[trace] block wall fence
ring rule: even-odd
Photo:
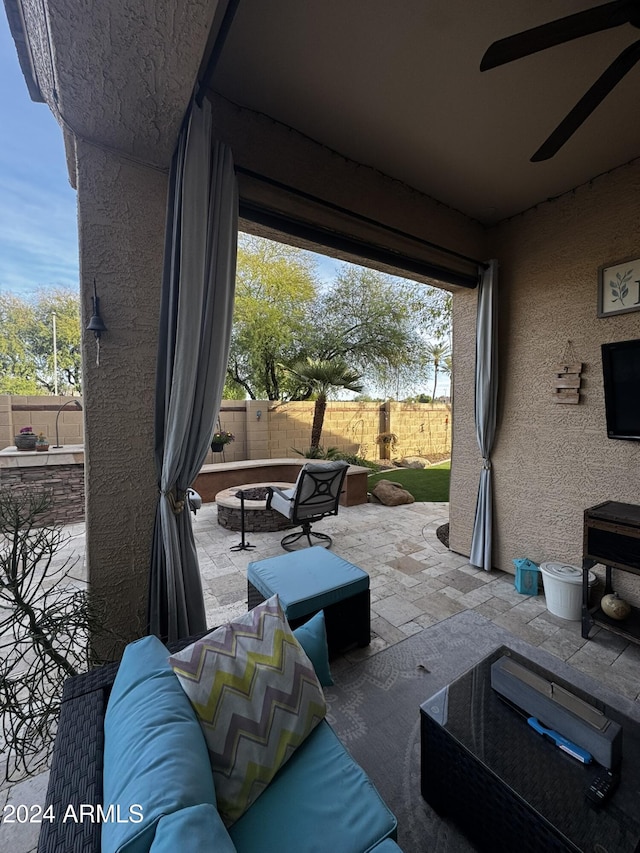
[[[425,404],[328,401],[321,442],[323,448],[336,447],[341,451],[373,460],[391,457],[442,455],[451,453],[451,406],[443,403]],[[208,453],[205,463],[267,458],[298,457],[295,451],[309,448],[314,402],[277,403],[265,400],[241,401],[223,401],[218,418],[220,428],[235,434],[235,441],[225,446],[223,453]],[[0,450],[15,444],[14,437],[24,426],[31,425],[35,433],[44,432],[49,438],[51,447],[55,444],[55,422],[58,415],[58,430],[60,445],[83,445],[83,413],[71,405],[61,410],[62,404],[82,399],[74,397],[32,396],[27,397],[0,395]],[[385,448],[376,442],[376,437],[383,432],[392,432],[399,438],[395,450],[385,454]],[[149,429],[151,433],[153,417],[149,414]]]

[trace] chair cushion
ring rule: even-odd
[[[327,722],[323,721],[312,733],[282,769],[259,799],[230,829],[230,835],[237,849],[243,853],[264,853],[271,850],[280,853],[328,853],[364,853],[388,836],[395,837],[397,821],[361,767],[353,760]]]
[[[369,588],[369,574],[319,545],[303,550],[249,563],[247,572],[248,580],[266,599],[277,593],[288,620],[293,620],[318,611]]]
[[[145,853],[150,849],[157,823],[162,816],[201,803],[215,804],[215,790],[203,733],[193,708],[180,686],[168,662],[169,651],[155,636],[148,636],[127,646],[115,679],[105,715],[105,737],[103,783],[104,803],[118,805],[124,817],[134,803],[142,806],[143,821],[137,822],[106,821],[102,827],[102,852]]]
[[[215,807],[209,804],[202,804],[181,810],[161,818],[157,825],[155,837],[150,849],[150,853],[202,853],[207,850],[213,853],[236,853],[236,849]]]
[[[296,489],[294,488],[275,491],[273,491],[271,499],[270,507],[290,519],[292,511],[293,505],[291,499]]]
[[[332,686],[334,682],[330,671],[328,647],[324,611],[321,610],[305,623],[294,630],[294,635],[311,661],[322,687]]]
[[[231,826],[261,794],[279,769],[325,716],[327,705],[312,664],[293,635],[277,597],[273,596],[236,620],[215,630],[169,659],[182,686],[194,706],[205,734],[214,778],[219,811],[226,825]]]

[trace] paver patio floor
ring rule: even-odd
[[[515,591],[513,575],[497,571],[485,572],[470,565],[467,558],[449,551],[436,537],[436,529],[448,520],[448,503],[417,503],[393,508],[370,504],[340,509],[338,516],[320,521],[318,529],[333,536],[333,552],[370,573],[372,642],[368,648],[352,651],[332,663],[333,670],[375,653],[463,610],[473,609],[532,645],[537,645],[598,680],[609,689],[640,702],[640,647],[602,629],[593,629],[589,641],[581,637],[580,622],[566,621],[547,612],[544,596],[526,596]],[[231,547],[240,544],[240,534],[218,526],[215,504],[205,504],[194,520],[194,531],[199,554],[208,625],[215,626],[246,610],[246,569],[249,562],[284,553],[279,543],[284,533],[248,533],[245,540],[256,547],[250,551],[230,551]],[[0,791],[0,809],[7,803],[42,803],[46,782],[46,773]],[[31,853],[37,845],[37,827],[16,827],[11,838],[2,834],[0,852]],[[56,559],[77,556],[79,561],[74,575],[81,575],[84,550],[84,525],[70,525],[66,530],[70,538]]]

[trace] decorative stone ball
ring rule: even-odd
[[[629,603],[624,600],[616,593],[612,593],[604,596],[601,601],[601,608],[604,613],[611,618],[616,620],[621,621],[627,618],[631,611],[631,607]]]

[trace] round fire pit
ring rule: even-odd
[[[244,492],[245,532],[273,532],[286,530],[293,526],[286,518],[277,511],[265,508],[268,486],[273,485],[283,489],[293,488],[294,483],[286,482],[276,482],[274,483],[254,483],[228,488],[217,493],[215,499],[217,507],[218,523],[226,529],[237,531],[241,531],[241,504],[239,493]]]

